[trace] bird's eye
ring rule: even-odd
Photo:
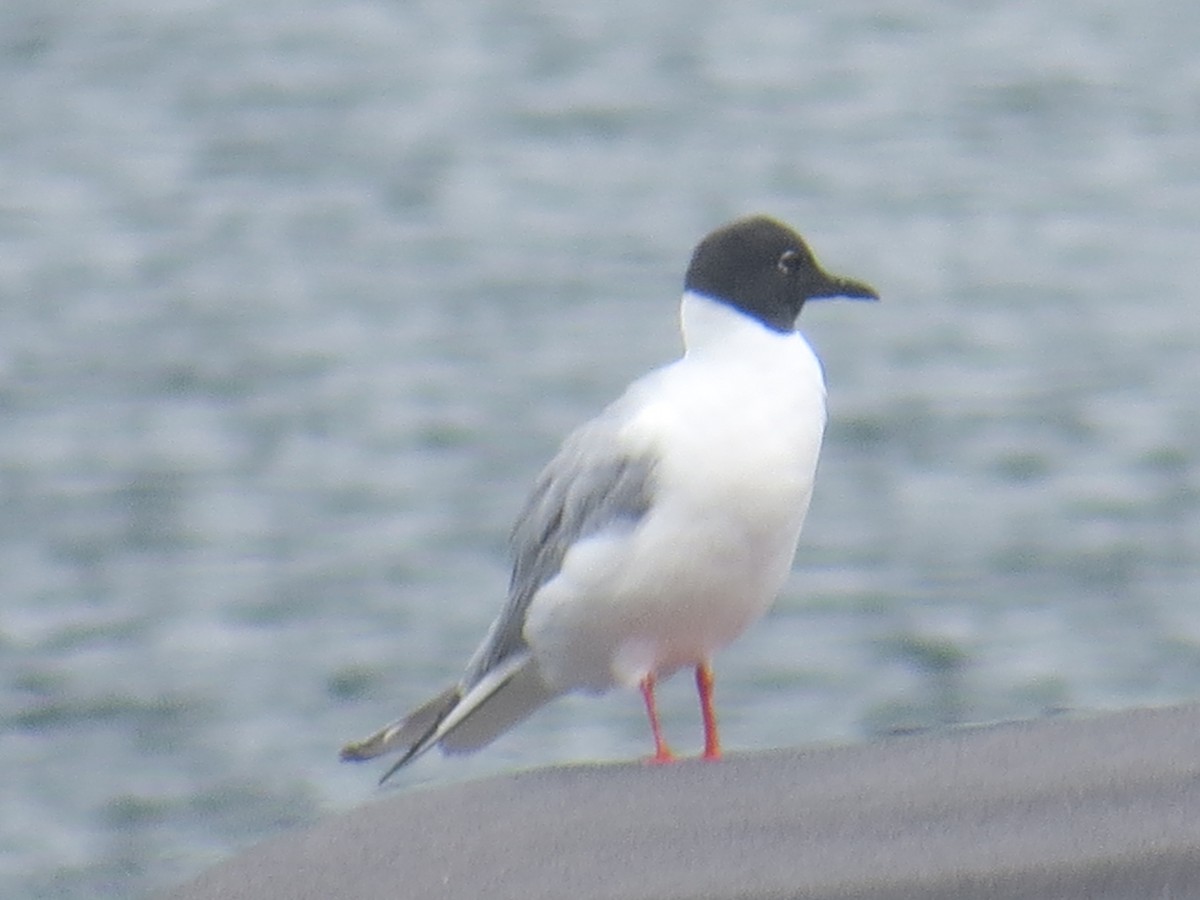
[[[793,249],[788,249],[782,253],[777,262],[777,267],[779,271],[786,275],[794,274],[800,262],[799,253]]]

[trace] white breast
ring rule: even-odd
[[[684,295],[684,319],[689,348],[684,358],[632,385],[627,398],[632,413],[620,436],[633,453],[648,452],[656,455],[654,506],[637,528],[580,541],[565,557],[561,572],[541,589],[527,613],[526,634],[549,680],[564,687],[604,688],[615,682],[633,685],[650,671],[664,676],[680,667],[705,661],[766,611],[786,579],[809,502],[825,423],[825,387],[819,363],[801,334],[778,334],[709,299]]]

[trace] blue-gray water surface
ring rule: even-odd
[[[899,0],[821,4],[775,0],[580,4],[358,0],[10,0],[0,8],[0,743],[0,896],[51,898],[128,897],[176,883],[244,845],[376,797],[377,767],[339,766],[336,750],[453,680],[504,598],[507,530],[531,480],[560,438],[643,371],[678,354],[675,306],[692,243],[729,217],[764,210],[797,225],[831,268],[875,283],[885,302],[812,304],[801,323],[826,365],[832,414],[815,498],[790,583],[771,615],[717,658],[718,698],[728,750],[863,740],[900,729],[1200,699],[1200,319],[1193,296],[1200,269],[1200,8],[1186,0],[1035,2]],[[561,700],[472,758],[425,757],[396,779],[402,789],[550,763],[636,758],[650,748],[638,698],[617,693]],[[682,677],[662,691],[667,730],[681,751],[700,746],[692,686]]]

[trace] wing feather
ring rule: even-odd
[[[539,589],[558,573],[567,550],[577,541],[613,527],[632,527],[648,512],[654,493],[654,459],[650,453],[631,453],[618,438],[618,416],[613,408],[573,432],[540,475],[510,534],[513,565],[508,601],[468,665],[463,684],[471,686],[510,655],[528,649],[522,633],[528,606]]]

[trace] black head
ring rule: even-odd
[[[865,283],[828,274],[820,266],[800,235],[780,222],[765,216],[754,216],[735,221],[709,234],[696,247],[685,278],[685,289],[725,302],[756,318],[769,328],[781,332],[791,332],[806,300],[834,297],[878,300],[877,292]]]

